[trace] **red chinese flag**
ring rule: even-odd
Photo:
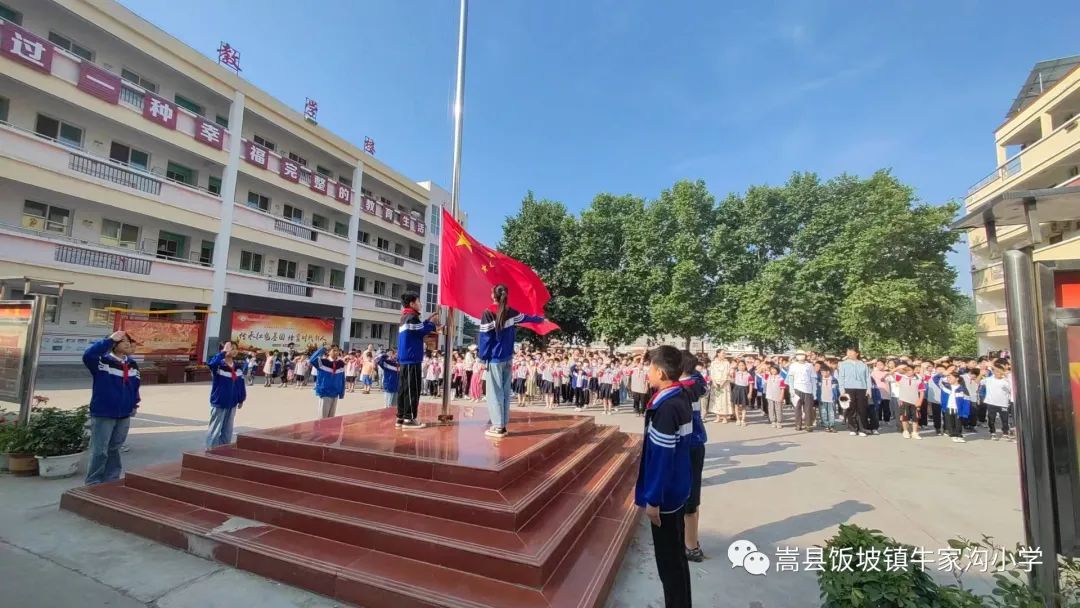
[[[509,289],[509,305],[521,312],[532,315],[544,316],[544,307],[550,298],[550,294],[540,278],[531,268],[519,261],[483,245],[466,232],[444,208],[442,214],[443,226],[441,238],[439,299],[441,304],[458,309],[478,319],[491,305],[491,291],[496,284],[505,284]],[[522,324],[542,335],[559,328],[556,324],[546,320],[543,324]]]

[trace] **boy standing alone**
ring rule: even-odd
[[[686,392],[677,382],[682,370],[682,353],[672,346],[661,346],[650,352],[649,384],[657,390],[646,406],[644,438],[635,495],[635,504],[643,508],[650,521],[658,572],[663,586],[666,608],[689,608],[691,604],[689,568],[684,543],[685,529],[684,516],[691,485],[690,430],[692,423],[692,409]]]
[[[405,430],[422,429],[425,425],[417,421],[422,377],[422,365],[424,354],[424,337],[435,330],[439,314],[438,309],[426,321],[420,322],[420,303],[418,293],[407,293],[402,296],[403,307],[398,336],[398,351],[400,374],[400,384],[397,403],[397,419],[394,428]]]

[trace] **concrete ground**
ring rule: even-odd
[[[691,566],[694,602],[699,606],[791,607],[820,605],[814,573],[771,571],[756,578],[727,560],[727,548],[735,539],[749,540],[775,561],[776,548],[797,547],[805,558],[805,548],[825,542],[843,522],[875,528],[904,542],[935,552],[957,536],[977,538],[986,533],[1007,547],[1023,539],[1016,445],[987,440],[985,432],[960,445],[932,435],[921,441],[905,440],[895,432],[864,438],[818,432],[807,434],[767,426],[754,414],[748,427],[710,423],[701,508],[701,546],[710,559]],[[154,606],[163,608],[259,606],[266,608],[335,606],[336,602],[96,524],[57,509],[61,492],[82,482],[77,478],[53,481],[0,475],[0,580],[4,581],[2,604],[25,608]],[[127,469],[178,459],[180,452],[203,446],[209,385],[152,385],[143,389],[143,405],[132,425],[124,461]],[[609,608],[662,607],[648,527],[643,522],[627,554],[609,600]],[[257,385],[237,418],[238,430],[270,427],[313,418],[316,405],[309,389],[265,389]],[[86,378],[74,375],[39,382],[37,393],[50,397],[50,405],[69,407],[89,402]],[[348,394],[339,407],[339,414],[381,408],[382,394]],[[641,432],[640,419],[625,412],[613,415],[594,412],[600,424],[619,424],[626,431]],[[971,573],[965,583],[981,588],[987,582]]]

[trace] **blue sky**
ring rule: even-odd
[[[503,217],[514,212],[527,189],[579,210],[600,191],[653,197],[680,178],[703,178],[717,197],[755,184],[783,182],[792,171],[814,171],[827,178],[843,172],[865,175],[885,166],[916,189],[921,199],[936,203],[963,196],[967,188],[994,168],[993,134],[1034,62],[1079,53],[1080,16],[1073,1],[1039,1],[1040,10],[1018,10],[1015,3],[976,0],[868,2],[812,0],[764,2],[709,2],[629,0],[473,0],[471,6],[461,198],[475,236],[492,245],[500,238]],[[416,180],[432,179],[449,189],[452,157],[452,116],[457,20],[456,0],[231,0],[190,0],[182,6],[155,0],[121,0],[134,11],[209,56],[223,39],[241,50],[243,77],[300,110],[307,95],[320,103],[319,123],[359,144],[368,135],[376,140],[378,157]],[[964,291],[970,288],[966,250],[952,256]]]

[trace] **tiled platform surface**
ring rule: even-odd
[[[242,434],[235,445],[183,455],[183,461],[128,473],[122,482],[70,490],[60,505],[85,517],[262,575],[364,607],[523,607],[593,607],[603,605],[639,514],[631,500],[641,439],[593,423],[592,417],[512,411],[509,437],[494,440],[485,436],[487,409],[458,407],[454,424],[413,431],[395,431],[393,410],[382,410]],[[420,418],[433,419],[436,405],[423,405]]]

